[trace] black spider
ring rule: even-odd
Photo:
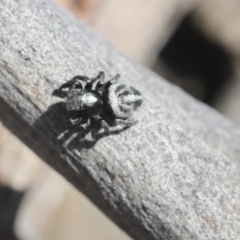
[[[71,80],[60,87],[58,91],[64,93],[64,89],[68,89],[67,94],[66,108],[69,113],[69,120],[74,125],[79,125],[85,129],[89,126],[91,117],[100,123],[103,128],[108,131],[110,126],[121,124],[125,125],[126,127],[131,126],[135,123],[132,117],[133,112],[141,106],[143,100],[140,92],[131,86],[127,86],[124,84],[117,84],[118,78],[121,76],[118,74],[112,79],[106,82],[104,80],[105,76],[104,72],[100,72],[96,78],[91,79],[84,76],[76,76]],[[93,90],[93,83],[98,80],[98,82],[95,87]],[[84,89],[81,82],[81,81],[86,82]]]

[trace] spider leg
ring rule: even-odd
[[[107,122],[103,119],[102,119],[100,120],[99,121],[99,122],[101,126],[105,131],[106,132],[110,131],[109,130],[109,126]]]
[[[90,124],[91,123],[90,118],[89,118],[86,123],[82,124],[79,125],[84,129],[88,129],[87,128]]]
[[[69,119],[72,125],[75,125],[81,122],[82,118],[78,117],[80,118],[71,118]]]
[[[104,84],[103,89],[106,90],[114,83],[116,83],[120,77],[120,74],[118,74],[113,78],[109,80],[109,81]]]
[[[68,89],[75,88],[82,89],[82,85],[80,80],[84,80],[82,79],[86,77],[79,78],[82,76],[75,76],[75,77],[66,83],[62,85],[61,86],[59,89],[61,91],[66,88],[70,88]]]
[[[85,89],[89,89],[88,90],[92,89],[93,82],[92,79],[88,78],[89,77],[83,76],[78,75],[76,76],[71,80],[74,81],[79,81],[80,80],[86,82]]]
[[[76,125],[80,126],[85,129],[89,126],[91,122],[89,117],[86,122],[86,118],[79,114],[74,113],[70,113],[69,116],[69,120],[73,126],[77,126]]]
[[[102,90],[100,89],[104,86],[105,80],[105,76],[104,72],[101,71],[98,76],[94,79],[93,80],[94,83],[97,79],[98,81],[98,82],[96,86],[96,90]]]
[[[76,89],[82,89],[82,85],[80,79],[78,77],[80,76],[77,76],[75,77],[66,83],[62,85],[56,90],[53,93],[54,96],[57,96],[61,98],[65,98],[67,96],[67,92],[71,89],[75,88]],[[65,89],[68,89],[66,92]]]
[[[95,119],[101,126],[105,131],[106,132],[110,131],[109,130],[109,126],[106,120],[102,119],[104,118],[100,116],[96,116],[94,117]]]
[[[133,119],[134,118],[129,118],[127,119],[115,119],[114,122],[116,125],[120,124],[121,125],[125,125],[126,127],[130,127],[137,123],[138,122]]]
[[[91,79],[87,77],[78,75],[73,78],[74,79],[72,80],[77,79],[87,82],[86,83],[85,89],[89,89],[88,90],[92,89],[93,83],[98,80],[99,80],[99,81],[96,88],[98,89],[99,88],[104,84],[104,80],[105,76],[104,72],[101,71],[98,75],[97,77]]]

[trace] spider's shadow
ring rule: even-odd
[[[108,132],[104,132],[100,125],[91,118],[91,123],[87,129],[83,129],[82,127],[78,126],[74,126],[69,122],[68,117],[68,113],[64,102],[58,102],[58,103],[51,105],[45,113],[41,115],[41,116],[34,124],[37,129],[44,134],[44,132],[51,131],[51,134],[46,134],[51,138],[47,141],[55,142],[66,147],[71,150],[72,149],[76,149],[80,151],[82,149],[89,149],[93,147],[99,140],[110,135],[119,134],[129,128],[127,127],[120,129],[116,129]],[[62,98],[66,97],[66,93],[58,90],[55,90],[52,95]]]

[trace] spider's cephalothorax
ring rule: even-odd
[[[70,121],[74,125],[78,124],[85,128],[90,124],[90,119],[93,118],[98,121],[105,130],[108,131],[110,125],[122,124],[128,127],[134,124],[134,120],[132,118],[132,114],[142,105],[142,96],[140,92],[133,87],[122,84],[117,84],[117,81],[120,76],[119,74],[112,79],[106,82],[104,80],[105,76],[103,72],[100,72],[96,78],[90,79],[84,76],[76,76],[71,80],[60,87],[61,90],[68,88],[66,106],[69,116]],[[98,80],[98,82],[95,87],[93,90],[93,83]],[[83,87],[81,81],[87,82],[84,88]]]

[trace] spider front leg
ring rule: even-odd
[[[75,79],[76,81],[76,79],[81,80],[86,82],[85,89],[91,90],[94,82],[98,80],[100,81],[98,83],[96,89],[101,88],[102,87],[100,86],[104,84],[104,80],[105,76],[104,72],[101,71],[97,77],[95,78],[90,79],[90,78],[83,76],[79,76],[79,75],[74,77],[73,80]]]
[[[57,96],[58,97],[63,98],[67,97],[67,95],[70,89],[82,89],[82,85],[79,79],[74,78],[72,79],[66,83],[61,85],[58,89],[54,90],[53,95],[53,96]],[[64,90],[67,89],[69,90]]]
[[[80,80],[86,82],[85,89],[89,89],[88,90],[92,89],[93,82],[94,81],[89,78],[85,76],[82,76],[78,75],[76,76],[71,80],[74,81],[79,81]]]
[[[76,78],[79,76],[77,76],[75,77],[68,82],[62,85],[61,86],[59,89],[59,91],[63,91],[62,90],[67,88],[70,89],[74,88],[78,89],[82,89],[82,85],[79,78]]]

